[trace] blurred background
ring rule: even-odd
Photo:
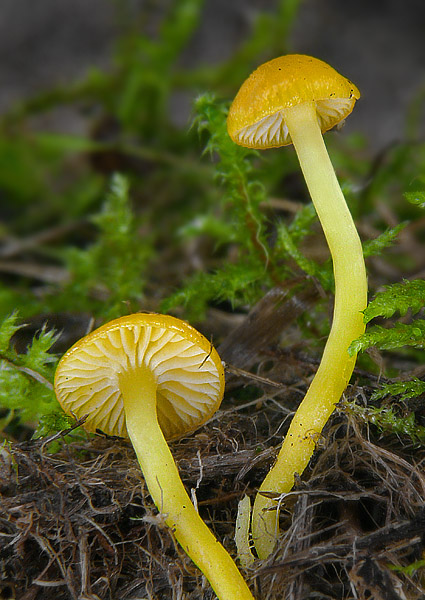
[[[362,93],[362,99],[346,126],[353,130],[359,130],[365,133],[373,149],[380,148],[402,137],[406,124],[406,113],[415,101],[425,95],[425,3],[421,0],[357,0],[353,2],[342,2],[338,0],[303,0],[296,3],[299,7],[291,27],[288,47],[272,48],[276,55],[287,51],[311,54],[327,61],[356,83]],[[115,43],[122,30],[133,20],[141,30],[155,37],[158,23],[172,3],[168,0],[74,0],[65,2],[54,0],[2,0],[0,23],[0,111],[4,112],[17,101],[53,86],[79,80],[93,67],[112,68]],[[259,13],[275,14],[281,2],[273,0],[205,0],[198,25],[180,59],[190,68],[223,63],[250,38]],[[174,98],[172,109],[175,122],[186,126],[189,116],[192,99],[187,93]],[[80,113],[70,110],[49,116],[49,120],[60,119],[61,126],[78,132],[83,125]],[[422,128],[418,135],[424,135],[424,121],[422,117]],[[280,18],[290,18],[281,11]],[[264,58],[260,52],[258,63]]]
[[[133,310],[177,311],[189,320],[200,322],[212,306],[226,311],[247,310],[272,286],[305,271],[305,264],[294,265],[277,242],[281,227],[297,227],[307,213],[313,225],[293,234],[296,246],[307,235],[302,252],[320,266],[306,269],[316,277],[329,253],[314,216],[294,152],[280,149],[250,154],[230,143],[225,126],[227,108],[243,81],[260,63],[289,52],[310,54],[328,62],[359,87],[362,96],[342,131],[326,135],[326,142],[363,241],[386,255],[369,257],[369,279],[371,292],[402,277],[422,276],[424,269],[422,199],[425,195],[425,3],[419,0],[387,0],[344,2],[333,0],[78,0],[63,3],[56,0],[2,0],[0,24],[0,315],[6,316],[18,308],[22,318],[73,311],[103,319]],[[246,238],[246,209],[251,210],[251,230],[261,227],[260,240]],[[116,172],[123,176],[112,200],[107,195]],[[249,188],[249,199],[239,192],[244,186]]]

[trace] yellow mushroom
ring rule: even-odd
[[[350,343],[364,332],[363,312],[367,303],[367,281],[361,243],[324,144],[322,132],[329,130],[350,114],[360,94],[356,86],[324,62],[312,57],[301,55],[286,55],[263,64],[244,82],[230,108],[227,122],[229,135],[236,143],[244,146],[261,149],[293,144],[311,197],[321,223],[332,256],[335,282],[335,301],[332,328],[317,372],[291,423],[276,462],[262,484],[254,504],[252,519],[253,540],[260,558],[266,558],[273,551],[279,531],[277,501],[264,496],[261,492],[272,492],[277,495],[286,493],[293,487],[295,474],[302,474],[314,450],[316,441],[348,383],[354,368],[356,357],[347,355]]]
[[[187,323],[170,316],[140,313],[123,317],[107,323],[78,342],[61,358],[55,377],[55,389],[57,397],[65,412],[80,417],[88,415],[84,427],[93,433],[98,429],[110,435],[129,437],[133,445],[149,491],[156,505],[181,546],[208,579],[218,598],[225,600],[254,600],[248,588],[231,557],[206,526],[195,509],[183,485],[173,458],[165,439],[175,439],[197,428],[213,415],[221,403],[224,389],[224,370],[218,354],[205,337]]]

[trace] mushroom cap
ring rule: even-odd
[[[60,360],[55,377],[55,390],[58,400],[65,412],[80,418],[88,414],[84,427],[94,433],[98,428],[106,434],[127,437],[123,400],[118,382],[126,373],[141,367],[149,369],[157,383],[157,411],[158,421],[165,437],[170,440],[180,437],[200,426],[211,417],[220,405],[224,390],[224,369],[218,353],[204,336],[184,321],[167,315],[138,313],[116,319],[102,326],[74,344]],[[141,411],[143,408],[143,388],[140,392]]]
[[[318,119],[322,132],[329,130],[348,116],[353,109],[356,100],[361,96],[356,86],[323,61],[309,56],[295,54],[280,57],[265,63],[255,70],[240,88],[230,108],[227,121],[228,132],[233,141],[242,146],[260,149],[276,147],[292,143],[281,110],[306,102],[315,102]]]

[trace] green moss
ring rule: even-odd
[[[22,422],[36,422],[43,415],[51,413],[60,413],[61,410],[53,392],[52,384],[57,358],[48,352],[55,339],[53,332],[41,331],[39,335],[35,337],[25,353],[19,354],[15,351],[12,340],[13,336],[19,328],[17,324],[17,315],[15,314],[6,318],[0,326],[0,406],[6,409]]]
[[[107,320],[141,308],[147,268],[152,254],[153,235],[139,235],[144,222],[135,218],[130,202],[128,184],[123,176],[116,174],[112,179],[109,193],[99,213],[90,219],[97,228],[96,242],[83,249],[71,248],[65,250],[63,255],[65,264],[70,275],[70,279],[63,289],[62,301],[64,310],[70,297],[74,298],[74,310],[94,312]]]
[[[291,147],[258,153],[235,145],[227,134],[226,119],[229,102],[245,77],[261,62],[290,50],[290,34],[300,0],[280,0],[274,12],[258,12],[249,35],[230,57],[214,65],[187,66],[183,58],[196,31],[204,6],[203,0],[173,0],[152,29],[148,13],[126,19],[125,3],[121,3],[122,36],[117,44],[113,69],[91,69],[83,79],[39,94],[12,108],[0,121],[0,192],[5,200],[1,230],[3,270],[0,283],[0,346],[1,350],[0,401],[4,423],[12,417],[33,426],[41,417],[59,428],[66,425],[55,417],[61,413],[50,389],[56,358],[48,351],[54,336],[43,331],[24,354],[16,354],[10,342],[19,320],[8,316],[18,308],[21,321],[32,315],[85,312],[99,322],[136,310],[174,311],[191,321],[201,322],[213,306],[247,313],[272,287],[283,286],[317,284],[322,296],[298,321],[300,343],[309,348],[322,344],[329,328],[329,309],[333,293],[333,274],[330,260],[315,249],[320,229]],[[370,348],[401,352],[415,365],[423,363],[424,285],[418,277],[401,278],[415,272],[415,256],[397,247],[400,234],[415,231],[417,245],[424,243],[418,223],[423,218],[425,158],[425,144],[409,138],[389,148],[376,159],[368,155],[363,136],[329,135],[326,140],[347,199],[364,239],[364,252],[369,262],[372,301],[364,314],[369,325],[366,334],[352,345],[353,352]],[[74,137],[65,130],[43,132],[34,127],[35,118],[66,106],[75,110],[86,106],[86,132]],[[172,120],[170,108],[178,95],[193,101],[193,125],[180,127]],[[382,388],[404,399],[420,383],[413,380],[403,388]],[[376,255],[393,275],[390,281],[373,269]],[[384,203],[392,218],[388,223],[379,207]],[[368,369],[371,364],[359,356],[360,365]],[[415,114],[407,115],[412,132]]]

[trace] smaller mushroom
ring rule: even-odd
[[[219,356],[208,340],[187,323],[170,316],[140,313],[119,318],[104,325],[77,342],[60,360],[55,377],[55,389],[57,397],[65,412],[80,417],[88,415],[83,427],[94,433],[98,429],[109,435],[129,437],[133,445],[149,491],[158,509],[165,517],[165,521],[184,550],[205,575],[218,597],[224,600],[253,600],[251,593],[231,557],[203,522],[188,496],[165,438],[176,439],[197,428],[208,420],[221,404],[224,388],[224,370]]]

